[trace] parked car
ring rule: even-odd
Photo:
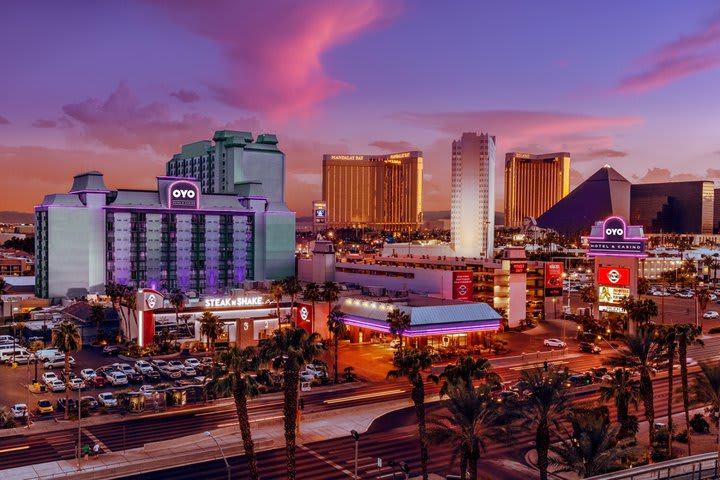
[[[68,387],[72,390],[75,390],[82,389],[86,388],[85,382],[80,378],[71,378],[67,383]]]
[[[67,372],[67,374],[63,371],[60,372],[60,377],[59,377],[63,382],[67,382],[72,379],[77,378],[78,378],[74,371],[71,370]]]
[[[65,364],[65,360],[63,355],[63,357],[57,357],[44,363],[43,366],[46,369],[51,369],[61,367],[59,368],[64,368]],[[68,363],[71,367],[75,365],[75,360],[72,356],[68,356]]]
[[[50,348],[46,349],[38,350],[36,353],[37,358],[42,361],[47,361],[55,358],[62,355],[60,351],[56,348]]]
[[[129,383],[136,384],[142,384],[144,381],[144,376],[138,372],[132,371],[133,372],[126,373]]]
[[[171,367],[175,367],[173,368],[181,369],[185,366],[183,362],[176,360],[171,360],[173,361],[169,361],[168,364]]]
[[[117,400],[111,392],[105,392],[98,395],[98,402],[100,406],[105,407],[113,407],[117,406]]]
[[[579,350],[583,352],[585,352],[597,354],[601,353],[602,349],[598,346],[590,342],[580,342],[579,345]]]
[[[544,346],[548,347],[557,348],[564,348],[568,345],[563,341],[559,339],[553,338],[549,338],[551,339],[545,339],[544,342]]]
[[[115,356],[122,352],[123,348],[123,347],[116,345],[108,345],[103,348],[103,354],[107,356]]]
[[[161,376],[159,372],[155,370],[153,370],[144,374],[144,377],[148,380],[152,380],[157,381],[155,380],[160,380]]]
[[[189,358],[184,361],[185,366],[191,367],[196,369],[200,367],[201,366],[201,362],[195,358]]]
[[[58,411],[64,411],[65,409],[65,398],[58,398],[57,401],[57,405]],[[69,398],[68,401],[69,409],[71,412],[77,410],[77,403],[73,398]]]
[[[96,375],[96,376],[92,378],[89,382],[92,386],[97,387],[103,387],[107,384],[107,380],[104,376],[100,375]]]
[[[15,419],[25,418],[28,414],[28,408],[26,404],[20,403],[12,406],[11,409],[12,414]]]
[[[312,372],[315,376],[315,378],[321,378],[327,375],[325,369],[320,366],[312,364],[307,364],[305,367],[305,371]]]
[[[137,372],[144,375],[149,372],[153,371],[154,370],[151,364],[146,361],[142,360],[138,360],[137,362],[136,360],[134,367]]]
[[[114,369],[126,374],[126,375],[130,373],[135,372],[135,369],[130,365],[126,363],[113,363],[112,366]]]
[[[98,407],[98,402],[96,398],[92,396],[82,396],[81,399],[81,405],[85,404],[89,409],[94,409]]]
[[[165,365],[160,371],[161,376],[163,376],[167,378],[174,379],[181,378],[182,374],[182,372],[177,368],[173,367],[169,365]]]
[[[37,406],[37,412],[42,415],[48,414],[52,414],[54,411],[54,409],[50,400],[46,399],[43,399],[38,401]]]
[[[502,403],[509,400],[514,400],[519,398],[519,397],[518,393],[512,390],[506,390],[497,394],[494,398],[494,399],[496,403]]]
[[[712,311],[708,311],[703,314],[703,318],[708,319],[715,319],[720,318],[720,314],[719,312],[710,310]]]
[[[50,381],[47,385],[48,389],[53,392],[63,392],[67,389],[65,383],[58,379]]]
[[[301,381],[303,381],[308,382],[316,379],[315,374],[306,370],[305,370],[301,372],[300,371],[299,377]]]
[[[526,381],[521,380],[514,384],[510,387],[510,390],[517,392],[517,393],[525,395],[528,390],[530,386],[530,384]]]
[[[651,295],[656,296],[663,297],[667,296],[671,296],[671,293],[667,292],[669,291],[662,292],[664,291],[655,291],[651,293],[653,294]]]
[[[58,376],[53,372],[44,372],[41,378],[43,383],[48,384],[52,381],[59,380]]]
[[[109,371],[105,375],[110,384],[114,386],[124,385],[128,385],[128,377],[124,373],[117,371]]]
[[[22,354],[15,355],[15,363],[20,364],[26,364],[30,363],[34,361],[36,357],[31,353],[20,353]]]
[[[159,359],[152,359],[151,361],[150,359],[150,363],[156,370],[160,371],[160,369],[166,366],[167,366],[167,362],[165,360]]]
[[[149,396],[153,395],[157,393],[157,390],[155,386],[149,385],[142,385],[139,389],[139,391],[143,393],[145,396]]]
[[[197,376],[197,372],[196,372],[195,368],[188,366],[183,365],[180,369],[183,376],[190,378]]]
[[[80,375],[81,378],[86,381],[89,381],[93,379],[97,376],[94,370],[89,368],[88,368],[81,370]]]

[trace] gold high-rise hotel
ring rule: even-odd
[[[570,167],[571,155],[567,152],[560,152],[534,155],[526,153],[514,152],[507,152],[505,162],[505,184],[504,223],[506,227],[513,228],[523,227],[523,218],[528,217],[537,218],[569,193]]]
[[[323,156],[323,200],[327,202],[327,228],[361,228],[365,227],[393,231],[417,230],[422,224],[422,194],[423,164],[422,151],[411,151],[382,155],[364,155],[330,154]]]

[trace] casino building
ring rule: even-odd
[[[158,176],[156,190],[112,190],[106,187],[101,172],[93,171],[75,176],[70,192],[47,195],[36,209],[36,296],[43,298],[79,297],[104,291],[106,283],[111,282],[164,291],[176,288],[199,294],[225,293],[242,286],[244,282],[281,279],[294,274],[295,216],[275,194],[276,202],[270,202],[267,196],[230,193],[203,193],[198,179],[173,176]]]

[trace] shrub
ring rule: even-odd
[[[703,415],[697,412],[692,418],[690,422],[690,426],[694,432],[699,433],[708,433],[710,429],[710,425],[705,419]]]
[[[688,430],[684,430],[673,436],[675,441],[686,444],[688,443]]]
[[[714,327],[708,330],[709,335],[710,334],[715,334],[720,333],[720,327]]]
[[[354,372],[354,368],[351,366],[349,366],[344,369],[344,373],[342,374],[342,378],[343,378],[345,382],[353,382],[357,380],[357,376]]]

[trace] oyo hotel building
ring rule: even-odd
[[[390,231],[417,230],[422,224],[422,197],[423,163],[422,151],[412,151],[383,155],[360,155],[332,154],[323,156],[323,181],[322,185],[323,199],[327,204],[327,228],[371,228]]]
[[[527,217],[537,218],[570,193],[570,153],[564,152],[541,154],[536,155],[527,153],[509,152],[505,158],[505,187],[504,226],[511,228],[518,228],[523,226],[523,219]]]
[[[70,192],[48,195],[36,209],[36,296],[43,298],[80,297],[92,293],[102,293],[109,282],[159,290],[180,289],[198,294],[223,293],[242,286],[244,282],[282,279],[294,273],[295,214],[278,202],[271,206],[267,197],[217,193],[203,194],[199,181],[191,178],[164,176],[157,177],[157,190],[111,190],[106,187],[101,173],[94,171],[75,176]]]

